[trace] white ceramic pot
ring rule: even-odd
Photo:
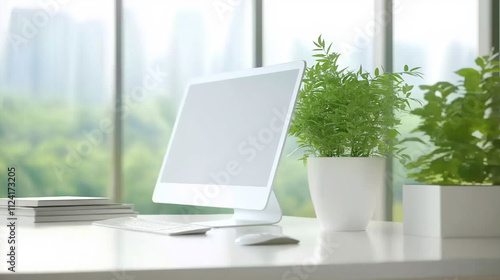
[[[356,231],[365,230],[374,213],[376,202],[377,193],[384,188],[385,182],[385,172],[386,160],[383,158],[353,158],[309,157],[307,161],[308,177],[309,186],[314,208],[322,229],[328,231]]]
[[[475,237],[500,237],[500,186],[451,186],[429,185],[403,185],[403,210],[404,230],[405,234],[444,238]]]

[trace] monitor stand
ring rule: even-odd
[[[231,219],[210,221],[198,222],[192,224],[204,225],[216,228],[227,227],[249,226],[262,225],[266,225],[278,223],[282,217],[282,212],[278,202],[275,195],[273,191],[271,191],[268,202],[265,208],[260,210],[234,209],[234,213]]]

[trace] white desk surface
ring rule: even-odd
[[[500,238],[478,239],[443,239],[403,236],[401,223],[372,222],[366,232],[353,232],[321,233],[316,218],[285,217],[278,225],[257,227],[214,229],[204,235],[178,236],[174,237],[94,226],[87,222],[27,225],[18,229],[18,269],[16,273],[7,272],[6,255],[6,226],[0,227],[0,279],[46,280],[67,279],[73,280],[86,279],[119,280],[178,279],[351,279],[397,279],[420,278],[468,279],[472,276],[490,276],[483,279],[500,279]],[[258,231],[279,231],[299,239],[300,243],[296,245],[255,246],[238,246],[233,242],[238,235]],[[144,218],[186,222],[226,217],[226,215],[211,216],[140,216]]]

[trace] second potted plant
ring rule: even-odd
[[[424,135],[422,142],[432,149],[406,166],[414,172],[407,176],[425,185],[403,185],[403,212],[405,233],[418,235],[440,237],[469,237],[500,236],[500,77],[493,74],[500,72],[498,65],[497,55],[490,55],[476,58],[477,69],[464,68],[454,72],[463,78],[458,83],[440,82],[433,85],[421,86],[425,93],[426,106],[412,110],[413,114],[421,117],[422,121],[414,131]]]
[[[385,157],[393,155],[404,161],[410,158],[398,147],[398,132],[397,127],[400,123],[398,114],[408,109],[412,86],[404,83],[403,75],[420,76],[418,68],[410,69],[405,65],[404,72],[396,73],[383,72],[376,68],[373,76],[363,70],[353,71],[340,67],[338,61],[340,54],[330,51],[331,43],[328,47],[320,36],[315,44],[317,63],[306,70],[290,130],[290,135],[297,137],[299,146],[304,152],[303,160],[307,162],[309,186],[317,218],[323,230],[344,231],[364,230],[373,215],[376,203],[376,193],[385,186]]]

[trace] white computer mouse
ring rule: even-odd
[[[270,245],[291,244],[296,244],[300,241],[298,240],[282,234],[268,233],[254,233],[252,234],[247,234],[239,237],[235,240],[236,244],[241,245]]]

